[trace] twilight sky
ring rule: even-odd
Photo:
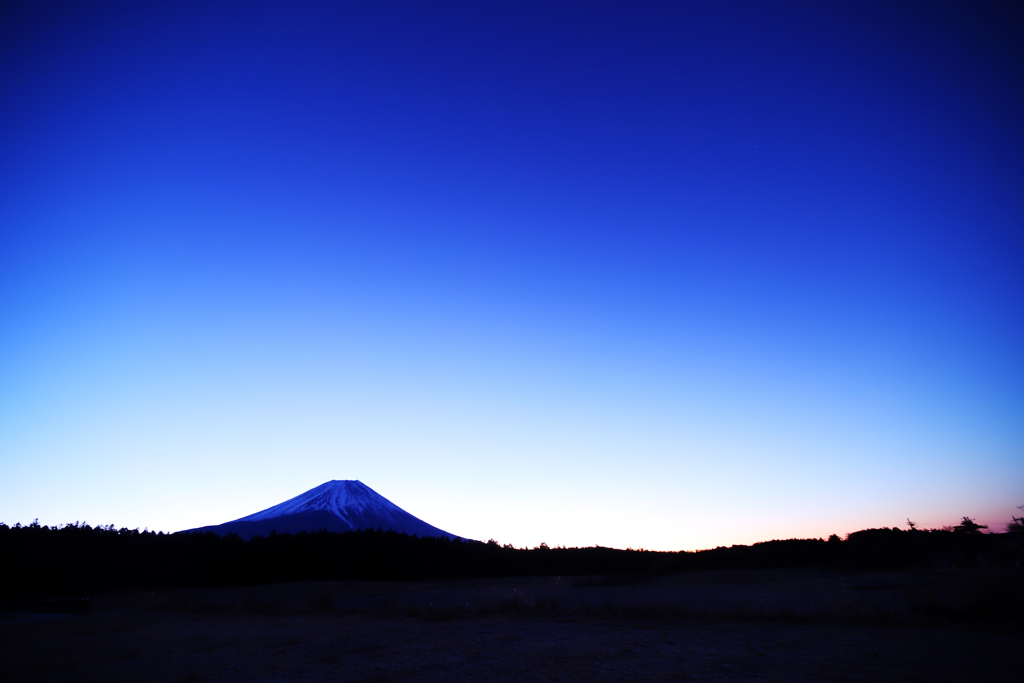
[[[1012,3],[787,2],[596,3],[18,2],[0,12],[0,522],[104,523],[169,531],[227,521],[273,505],[331,479],[359,479],[409,512],[454,534],[518,545],[600,545],[676,550],[855,531],[870,526],[954,524],[965,514],[1001,530],[1024,499],[1024,22]]]

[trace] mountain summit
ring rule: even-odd
[[[390,530],[411,535],[458,538],[454,535],[434,527],[406,512],[358,480],[332,480],[284,502],[261,511],[223,524],[186,530],[184,533],[196,533],[213,532],[219,535],[234,533],[246,540],[256,536],[268,536],[272,530],[278,533],[314,532],[321,530],[341,532],[368,528]]]

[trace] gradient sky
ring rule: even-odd
[[[1024,499],[1024,20],[1013,3],[497,3],[5,2],[0,23],[0,521],[109,524],[171,531],[236,519],[333,479],[359,479],[409,512],[452,533],[504,543],[690,549],[789,537],[817,537],[875,526],[953,524],[966,514],[1001,530]]]

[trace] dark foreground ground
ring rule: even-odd
[[[90,615],[4,615],[0,620],[0,680],[21,681],[531,681],[1022,681],[1021,575],[960,572],[901,573],[840,576],[811,571],[723,571],[661,577],[496,579],[424,583],[325,582],[223,589],[121,594],[94,598]]]

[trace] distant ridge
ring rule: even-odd
[[[258,536],[268,536],[272,531],[291,534],[324,530],[335,532],[381,528],[411,535],[454,538],[460,537],[437,528],[408,513],[357,480],[332,480],[279,504],[239,519],[221,524],[185,530],[180,533],[199,533],[212,532],[222,536],[233,533],[245,540]]]

